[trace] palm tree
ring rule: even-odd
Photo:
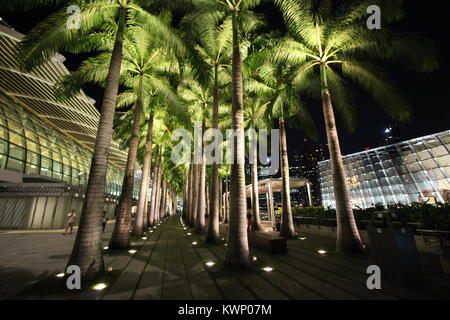
[[[152,159],[153,137],[154,110],[151,106],[150,106],[150,114],[148,118],[147,131],[144,154],[144,160],[142,174],[142,178],[140,186],[138,202],[137,210],[136,215],[136,219],[133,231],[133,235],[142,235],[144,227],[146,227],[145,218],[146,217],[145,210],[148,206],[148,202],[147,198],[150,181],[151,163]]]
[[[222,79],[227,77],[218,76],[229,67],[231,62],[231,43],[232,31],[231,20],[229,17],[224,23],[217,25],[215,20],[207,21],[186,21],[193,38],[194,57],[193,61],[198,62],[199,66],[196,66],[199,71],[201,79],[206,78],[206,86],[211,85],[211,89],[213,97],[212,128],[216,130],[219,128],[219,89],[222,84]],[[209,214],[208,227],[205,242],[210,243],[220,243],[219,224],[219,181],[218,168],[219,164],[215,161],[217,156],[213,154],[213,159],[211,171],[211,184]]]
[[[247,267],[250,263],[247,232],[245,181],[244,131],[243,122],[244,111],[243,94],[243,82],[240,43],[240,28],[245,25],[239,22],[245,20],[250,20],[252,13],[250,9],[258,5],[261,0],[212,0],[206,3],[201,0],[191,0],[194,4],[195,8],[194,15],[199,19],[204,19],[204,17],[214,17],[219,21],[231,15],[232,25],[232,46],[233,50],[232,57],[232,121],[235,134],[233,138],[233,146],[234,150],[233,159],[233,163],[231,167],[230,202],[231,206],[228,239],[228,243],[226,251],[224,265],[230,267]]]
[[[158,154],[157,163],[155,168],[156,168],[153,179],[154,179],[152,195],[151,207],[150,218],[150,225],[153,225],[159,221],[158,212],[159,214],[159,203],[161,187],[162,165],[162,148],[160,147]]]
[[[247,59],[248,73],[254,76],[249,79],[246,87],[248,91],[252,91],[259,94],[268,106],[273,117],[278,119],[279,129],[280,134],[279,139],[281,165],[282,187],[282,214],[280,235],[289,239],[295,238],[296,234],[293,223],[292,212],[290,197],[290,183],[286,136],[285,121],[291,119],[295,116],[301,127],[308,135],[315,136],[315,127],[311,117],[305,105],[300,99],[297,88],[293,84],[291,80],[293,67],[285,63],[279,62],[272,59],[272,50],[271,48],[276,41],[271,39],[261,41],[266,49],[255,53],[255,54]]]
[[[105,82],[105,88],[96,140],[94,148],[87,188],[80,219],[79,227],[68,265],[76,265],[80,267],[82,276],[86,279],[94,278],[103,272],[104,268],[101,245],[101,229],[100,222],[104,204],[104,194],[109,151],[111,141],[116,99],[118,91],[123,47],[124,32],[127,26],[126,21],[128,15],[133,15],[143,26],[157,37],[166,39],[169,43],[179,49],[183,48],[181,42],[161,19],[140,7],[147,2],[143,0],[119,0],[115,1],[105,0],[81,0],[76,2],[80,8],[79,23],[80,29],[67,29],[67,6],[73,3],[69,0],[20,0],[18,1],[4,1],[0,3],[0,9],[28,10],[40,6],[55,6],[63,8],[51,15],[32,29],[30,33],[21,42],[17,59],[24,70],[31,70],[50,58],[60,49],[71,50],[71,44],[87,36],[95,30],[100,29],[105,21],[117,19],[118,25],[115,36],[114,45]],[[97,47],[100,43],[92,43],[91,50]]]
[[[155,146],[156,152],[155,151],[156,156],[152,158],[155,158],[153,169],[153,175],[151,191],[150,211],[148,217],[148,226],[153,226],[155,222],[154,210],[155,210],[157,194],[158,183],[158,179],[160,167],[160,151],[159,146]]]
[[[434,50],[423,41],[410,35],[400,34],[389,30],[387,25],[397,19],[400,1],[361,1],[335,9],[329,1],[301,0],[275,0],[282,13],[290,35],[277,49],[277,59],[297,66],[296,74],[293,80],[304,94],[316,95],[321,92],[322,104],[331,162],[337,219],[337,250],[341,252],[359,252],[363,250],[361,239],[355,222],[346,180],[346,172],[343,164],[331,97],[333,93],[335,104],[340,112],[347,127],[353,127],[353,116],[348,87],[351,80],[368,92],[394,119],[407,120],[410,115],[407,100],[401,96],[392,80],[374,61],[382,59],[399,62],[420,71],[430,71],[437,68]],[[365,25],[367,6],[374,4],[381,5],[384,21],[382,30],[371,31]]]
[[[0,3],[0,9],[17,10],[28,10],[40,6],[65,6],[32,29],[30,33],[21,42],[17,59],[24,70],[31,70],[50,58],[60,49],[71,50],[71,44],[91,33],[94,30],[101,28],[103,23],[116,18],[118,22],[118,26],[115,36],[114,46],[109,65],[96,140],[94,148],[87,188],[80,219],[79,227],[70,259],[67,265],[76,265],[80,267],[82,276],[86,279],[94,278],[104,271],[104,266],[101,245],[101,227],[100,222],[104,204],[104,194],[109,151],[112,134],[113,123],[122,57],[124,32],[126,28],[127,15],[133,14],[146,29],[154,33],[155,37],[167,39],[174,47],[182,48],[182,43],[173,33],[167,25],[156,16],[146,11],[140,6],[147,2],[143,0],[99,0],[93,1],[89,0],[77,1],[80,11],[79,19],[80,29],[67,29],[67,6],[73,3],[69,0],[19,0],[17,1],[4,1]],[[95,48],[99,43],[93,43],[91,49]]]
[[[134,177],[137,155],[142,108],[146,95],[151,96],[161,95],[174,105],[178,104],[178,100],[169,83],[162,78],[178,71],[175,57],[159,41],[155,41],[147,31],[139,26],[128,26],[124,39],[124,56],[122,64],[120,81],[126,86],[133,89],[122,94],[119,106],[134,104],[133,119],[133,125],[131,131],[131,136],[128,142],[129,151],[121,193],[115,216],[117,217],[114,230],[108,246],[112,249],[120,249],[129,247],[132,197],[134,185]],[[93,82],[102,83],[105,79],[109,62],[111,58],[111,53],[103,53],[95,57],[87,59],[80,67],[78,71],[68,75],[62,79],[61,86],[65,96],[77,91],[87,82]],[[142,233],[143,206],[141,207],[136,233]],[[111,33],[104,33],[102,38],[106,49],[107,38]],[[90,42],[89,36],[86,41]]]
[[[248,102],[247,104],[249,107],[245,109],[244,117],[245,127],[254,130],[255,135],[257,129],[269,129],[271,126],[270,122],[271,118],[268,116],[270,103],[261,98],[255,97],[254,99],[248,98]],[[257,136],[252,137],[253,141],[249,146],[250,157],[253,161],[250,163],[251,171],[251,193],[252,213],[253,217],[252,222],[252,226],[253,230],[257,231],[261,230],[258,185],[258,165],[257,142]]]
[[[191,184],[192,174],[192,163],[190,162],[188,166],[188,169],[185,178],[185,185],[183,197],[183,208],[182,219],[188,223],[189,215],[189,209],[190,211],[189,204],[189,200]]]
[[[201,130],[201,136],[196,138],[202,141],[194,141],[194,169],[194,180],[194,197],[197,196],[197,200],[195,202],[193,214],[195,215],[194,224],[194,231],[199,234],[204,232],[205,228],[205,208],[206,186],[206,167],[205,144],[204,136],[206,129],[206,124],[207,114],[211,105],[212,96],[210,90],[204,86],[194,78],[193,70],[187,67],[182,75],[182,79],[178,87],[178,93],[185,101],[191,110],[191,113],[197,129]],[[194,140],[196,137],[194,133]]]

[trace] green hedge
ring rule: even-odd
[[[450,230],[450,204],[440,204],[434,205],[418,203],[415,203],[410,205],[400,204],[396,204],[385,206],[381,205],[377,205],[373,207],[364,209],[360,208],[354,209],[355,218],[359,221],[366,220],[370,220],[374,211],[386,210],[395,212],[406,221],[412,223],[419,223],[421,228],[425,229],[446,230]],[[300,217],[311,217],[319,219],[336,219],[336,211],[333,209],[321,207],[295,207],[293,210],[293,215]]]

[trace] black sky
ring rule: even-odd
[[[395,25],[395,29],[414,33],[430,40],[437,46],[440,56],[440,69],[432,74],[419,74],[391,65],[386,65],[387,70],[410,101],[413,112],[411,121],[400,125],[400,130],[404,138],[412,138],[441,131],[450,129],[450,111],[448,99],[448,84],[449,64],[446,58],[450,56],[449,48],[446,44],[449,38],[450,20],[447,16],[449,11],[447,1],[434,0],[424,1],[405,0],[405,6],[406,14],[404,19]],[[393,122],[371,98],[358,90],[356,107],[358,116],[356,133],[351,134],[346,131],[338,118],[338,123],[341,141],[341,147],[344,154],[360,151],[367,147],[378,147],[382,138],[382,133],[385,127]],[[46,17],[52,11],[43,8],[30,12],[0,13],[0,16],[19,32],[26,33],[39,21]],[[258,11],[266,15],[268,23],[278,29],[283,29],[281,17],[273,6],[265,3]],[[319,142],[325,144],[326,142],[320,101],[316,101],[310,108],[317,125],[320,136]],[[288,129],[288,140],[290,151],[295,151],[301,148],[299,141],[303,141],[304,136],[300,129]],[[102,90],[94,86],[86,89],[87,94],[97,100],[97,107],[101,104]],[[75,70],[83,58],[65,54],[67,58],[66,65],[70,70]]]

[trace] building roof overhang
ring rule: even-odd
[[[24,36],[19,33],[4,26],[0,25],[0,90],[2,91],[20,106],[36,115],[50,126],[62,133],[70,139],[78,143],[86,149],[93,152],[100,115],[94,105],[95,101],[82,92],[73,98],[63,101],[57,98],[53,89],[56,82],[63,76],[70,73],[63,63],[65,59],[62,55],[58,54],[41,66],[37,67],[32,72],[22,72],[18,67],[15,58],[17,54],[17,45]],[[112,140],[109,156],[109,162],[120,168],[124,168],[127,158],[127,152],[120,147],[118,141]]]

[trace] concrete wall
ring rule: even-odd
[[[78,216],[80,216],[83,203],[83,198],[79,198],[71,196],[61,196],[59,197],[25,197],[19,198],[15,197],[9,198],[0,198],[0,229],[59,229],[65,227],[67,214],[70,209],[74,209]],[[105,205],[105,210],[111,220],[114,216],[114,212],[116,204],[113,202],[107,202]]]
[[[313,234],[332,238],[336,238],[336,227],[323,226],[306,224],[295,224],[295,228],[298,234]],[[439,254],[439,247],[435,245],[430,245],[425,243],[423,237],[416,235],[415,238],[417,247],[420,252],[428,253]],[[366,230],[360,230],[360,235],[363,242],[370,250],[370,244],[368,235]]]

